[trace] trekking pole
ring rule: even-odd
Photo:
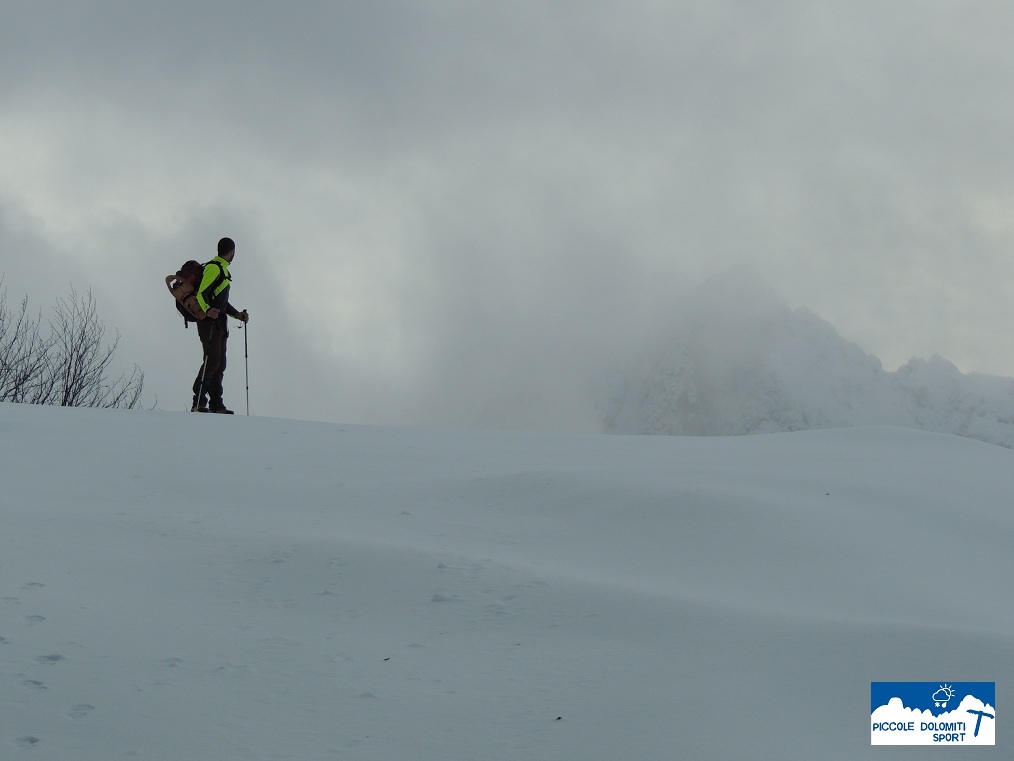
[[[201,373],[199,391],[192,406],[191,412],[198,412],[201,399],[202,399],[203,395],[208,356],[205,352]]]
[[[248,322],[244,322],[244,341],[245,363],[246,389],[246,413],[248,417],[250,413],[249,392],[249,377],[248,346],[248,342],[247,338],[248,334]]]

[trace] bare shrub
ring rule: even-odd
[[[144,373],[135,365],[132,373],[110,380],[108,373],[120,338],[118,333],[111,344],[104,344],[106,327],[99,318],[91,290],[83,296],[71,287],[70,296],[57,300],[49,325],[51,334],[44,336],[41,331],[41,314],[33,318],[28,310],[27,297],[22,301],[20,311],[12,311],[6,307],[6,289],[0,291],[0,401],[82,407],[135,408],[140,404]]]

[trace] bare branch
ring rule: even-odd
[[[28,315],[28,297],[22,300],[20,311],[15,315],[6,307],[7,288],[0,288],[0,401],[19,402],[31,401],[37,394],[48,363],[49,343],[40,335],[41,313],[33,319]]]
[[[0,290],[0,401],[8,401],[67,406],[137,408],[143,388],[144,374],[135,364],[132,373],[110,381],[107,375],[120,339],[118,332],[111,345],[104,345],[105,327],[98,316],[95,300],[90,290],[82,297],[72,286],[69,297],[57,300],[50,326],[50,335],[47,339],[40,334],[41,314],[34,318],[29,316],[27,298],[22,301],[20,312],[15,316],[6,306],[6,289]]]

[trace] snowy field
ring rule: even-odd
[[[0,759],[47,761],[175,760],[562,761],[924,758],[1013,757],[1003,707],[1014,702],[1014,452],[968,439],[895,428],[862,428],[734,438],[622,437],[384,429],[179,413],[103,411],[0,405]],[[1001,714],[996,747],[971,750],[869,747],[870,681],[996,681]]]

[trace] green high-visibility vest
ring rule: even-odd
[[[209,289],[213,289],[211,295],[212,299],[218,296],[225,288],[229,287],[231,280],[228,269],[228,262],[219,255],[205,265],[201,282],[196,294],[197,302],[206,313],[210,307],[204,296]]]

